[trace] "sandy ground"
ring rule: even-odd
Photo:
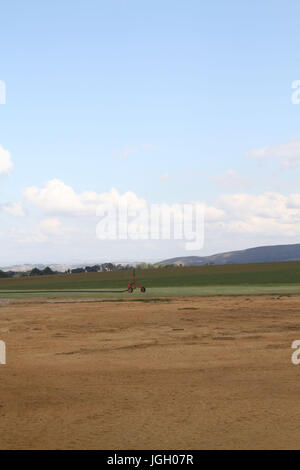
[[[0,449],[143,449],[300,448],[300,367],[291,363],[291,342],[300,338],[300,296],[264,297],[173,298],[168,302],[145,302],[23,301],[0,301],[0,339],[7,343],[7,365],[0,365]]]

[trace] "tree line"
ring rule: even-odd
[[[129,264],[125,265],[110,263],[97,264],[92,266],[80,267],[66,270],[64,273],[57,271],[53,270],[48,266],[43,269],[40,269],[36,267],[29,271],[23,272],[10,271],[6,271],[0,270],[0,278],[22,277],[35,276],[39,276],[61,274],[78,274],[82,273],[103,272],[109,272],[116,271],[137,269],[138,270],[144,269],[163,268],[175,267],[178,265],[170,264],[154,264],[142,262],[143,263],[138,263],[135,267]]]

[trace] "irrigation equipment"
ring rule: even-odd
[[[135,268],[133,271],[133,278],[131,282],[128,282],[127,289],[117,290],[113,290],[91,289],[63,289],[31,290],[32,289],[24,290],[12,290],[4,291],[0,290],[0,295],[5,294],[33,294],[56,293],[92,293],[96,294],[101,293],[132,293],[135,289],[139,288],[142,293],[146,292],[146,288],[140,284],[136,281]]]
[[[141,292],[146,292],[146,288],[140,284],[136,281],[135,268],[133,271],[133,279],[132,281],[128,283],[128,289],[127,289],[129,293],[132,293],[136,288],[140,288]]]

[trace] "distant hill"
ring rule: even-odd
[[[291,245],[286,245],[264,246],[229,252],[221,253],[203,257],[194,256],[178,257],[165,260],[158,263],[159,264],[174,264],[186,266],[200,266],[210,264],[220,265],[229,264],[240,264],[253,263],[268,262],[289,261],[300,260],[300,244],[293,244]]]

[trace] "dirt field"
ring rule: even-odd
[[[169,301],[141,302],[92,302],[76,300],[0,301],[0,339],[7,343],[7,365],[0,365],[0,449],[143,449],[300,448],[300,367],[291,363],[291,342],[300,338],[300,296],[263,296],[259,297],[208,297],[184,299],[173,298]]]

